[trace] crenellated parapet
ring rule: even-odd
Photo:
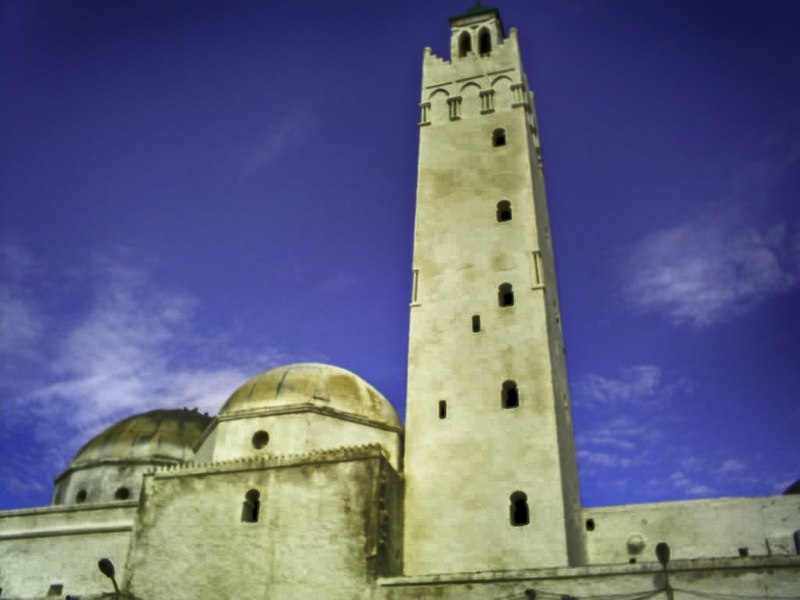
[[[243,471],[253,471],[272,468],[290,467],[300,465],[379,458],[389,460],[388,454],[380,444],[366,444],[304,453],[277,455],[251,456],[244,456],[222,461],[204,462],[193,462],[177,465],[164,466],[151,470],[148,474],[157,478],[176,477],[199,474],[229,473]]]
[[[507,38],[499,37],[499,43],[486,52],[468,51],[462,56],[456,56],[449,61],[436,56],[429,48],[425,49],[423,65],[423,84],[420,105],[421,111],[420,126],[429,125],[467,118],[474,118],[494,113],[495,111],[516,108],[532,113],[532,96],[528,89],[520,59],[516,30],[512,28]]]

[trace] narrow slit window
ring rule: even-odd
[[[519,407],[519,391],[517,385],[514,381],[508,380],[502,384],[501,400],[502,407],[507,409]]]
[[[244,522],[248,522],[253,523],[258,522],[260,510],[260,491],[251,488],[245,495],[245,499],[243,503],[241,520]]]
[[[514,294],[512,286],[510,283],[504,283],[499,286],[498,291],[498,300],[499,306],[504,307],[514,306]]]
[[[492,136],[492,145],[495,147],[505,146],[507,142],[506,137],[506,130],[502,128],[498,128],[493,131]]]
[[[511,204],[509,200],[503,200],[497,203],[496,212],[497,221],[501,222],[512,221],[512,213]]]
[[[447,401],[445,400],[440,400],[438,404],[439,414],[439,418],[444,420],[447,416]]]
[[[472,331],[473,333],[477,333],[481,331],[481,322],[480,315],[473,315],[472,318]]]
[[[510,497],[510,521],[512,526],[522,526],[530,524],[530,515],[527,500],[527,495],[520,491],[516,491]]]
[[[543,286],[543,269],[542,256],[540,251],[537,250],[532,253],[532,263],[533,275],[532,273],[533,285],[535,287],[539,287]]]
[[[458,39],[458,53],[459,57],[465,57],[472,49],[471,44],[471,36],[469,32],[463,31],[460,35]]]
[[[491,52],[491,36],[487,28],[481,28],[478,34],[478,50],[480,55],[483,56],[489,55]]]

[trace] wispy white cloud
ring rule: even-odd
[[[582,464],[604,467],[622,468],[626,468],[633,465],[634,461],[632,458],[605,452],[601,452],[586,450],[582,450],[578,452],[578,457]]]
[[[765,227],[756,227],[739,211],[733,209],[695,217],[680,225],[658,231],[646,237],[633,248],[625,270],[624,296],[631,305],[645,311],[661,314],[675,324],[701,328],[731,319],[750,310],[768,298],[785,292],[797,286],[799,266],[793,247],[798,231],[789,232],[789,224],[779,221]]]
[[[36,377],[29,377],[11,393],[4,394],[1,403],[0,444],[9,444],[24,426],[28,440],[48,455],[29,475],[41,470],[39,477],[31,475],[30,480],[40,486],[67,462],[80,445],[107,426],[123,417],[157,408],[193,407],[214,414],[237,386],[259,372],[285,362],[292,362],[292,357],[265,344],[255,349],[250,343],[240,344],[222,334],[209,334],[200,329],[196,316],[196,301],[188,295],[160,288],[142,271],[111,259],[94,259],[85,275],[87,303],[78,314],[55,315],[45,323],[58,323],[58,336],[45,329],[35,346],[53,360],[36,362]],[[35,296],[35,284],[31,282],[27,294]],[[19,475],[19,461],[13,469]],[[28,486],[20,491],[40,489]]]
[[[734,459],[728,459],[723,462],[720,467],[720,473],[739,473],[745,469],[745,465],[742,461]]]
[[[158,289],[148,281],[145,274],[121,267],[105,273],[108,279],[100,283],[88,314],[73,327],[57,350],[57,357],[53,364],[51,381],[32,392],[32,397],[47,405],[62,407],[76,426],[92,428],[126,414],[161,407],[192,406],[215,413],[231,391],[255,372],[273,366],[284,357],[277,351],[263,350],[254,354],[238,353],[234,358],[228,352],[225,361],[208,360],[202,348],[214,341],[195,330],[194,314],[195,302],[190,297]]]
[[[644,404],[661,404],[677,392],[691,393],[691,383],[686,377],[679,377],[665,382],[661,369],[655,365],[636,365],[620,369],[620,377],[611,377],[590,373],[579,379],[575,386],[575,402],[584,405],[615,405],[635,403],[640,406]]]
[[[41,335],[43,328],[43,319],[40,308],[24,287],[24,281],[28,274],[34,267],[34,260],[30,254],[17,244],[7,242],[0,245],[0,355],[28,354],[32,343]]]
[[[715,489],[707,485],[697,482],[690,478],[683,471],[676,471],[670,476],[670,480],[673,487],[691,497],[706,497],[714,495],[716,493]]]
[[[25,353],[30,352],[30,344],[40,336],[43,328],[41,317],[36,306],[28,299],[21,296],[10,286],[0,285],[0,354]]]
[[[279,117],[270,121],[264,126],[258,135],[245,150],[241,162],[242,166],[240,176],[245,177],[252,175],[265,167],[283,153],[303,145],[309,138],[314,126],[313,116],[301,108],[295,108]]]
[[[326,294],[337,294],[351,288],[357,284],[358,280],[352,273],[346,272],[339,272],[332,274],[321,281],[318,287],[320,292]]]

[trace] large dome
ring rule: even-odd
[[[220,417],[260,411],[264,409],[295,405],[317,405],[394,427],[401,427],[399,417],[389,401],[367,382],[353,373],[344,369],[319,363],[298,363],[269,370],[241,385],[230,397],[220,411]]]

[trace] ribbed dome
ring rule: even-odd
[[[184,461],[191,458],[194,446],[211,420],[209,416],[187,409],[155,410],[130,417],[110,426],[83,446],[78,452],[70,464],[69,468],[77,467],[105,461],[112,461],[162,459],[173,461]]]
[[[261,410],[267,408],[311,403],[395,427],[401,427],[401,423],[391,403],[366,381],[345,369],[318,363],[299,363],[273,369],[255,377],[238,388],[226,402],[220,412],[220,416]]]

